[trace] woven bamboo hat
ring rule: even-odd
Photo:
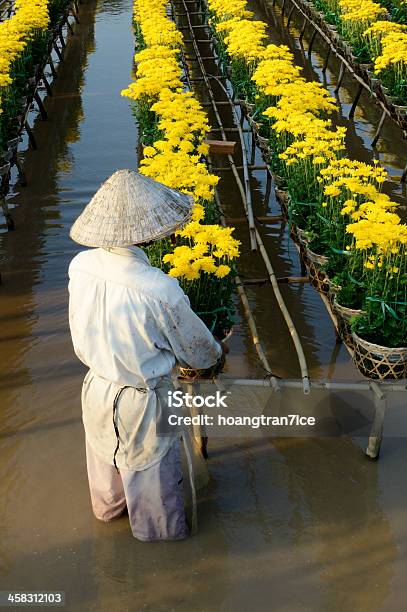
[[[99,189],[77,219],[71,228],[70,235],[73,240],[82,245],[93,247],[126,246],[157,240],[169,235],[189,220],[192,212],[192,198],[134,171],[124,169],[114,173]]]

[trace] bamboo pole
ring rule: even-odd
[[[311,37],[311,38],[308,49],[308,54],[309,58],[311,56],[313,44],[315,40],[317,34],[317,30],[315,28],[314,31]]]
[[[235,275],[235,285],[241,301],[243,309],[249,328],[252,337],[252,341],[261,363],[269,377],[270,383],[274,390],[278,391],[279,387],[277,378],[272,373],[271,366],[267,358],[266,353],[260,341],[257,329],[244,286],[239,276]],[[215,199],[220,215],[220,221],[223,226],[226,227],[226,222],[222,206],[220,200],[217,188],[215,188]]]
[[[328,46],[327,51],[326,58],[325,56],[324,64],[322,70],[323,73],[325,73],[327,69],[330,56],[331,52],[331,46]]]
[[[383,125],[388,113],[384,109],[378,126],[374,137],[371,143],[371,147],[375,147],[380,137],[380,135]]]
[[[345,381],[313,380],[311,384],[312,389],[335,391],[368,391],[372,390],[372,381],[349,382]],[[265,386],[265,379],[259,379],[229,378],[226,376],[222,376],[221,379],[226,384],[236,386],[246,386],[261,387]],[[407,383],[384,382],[373,382],[374,386],[376,384],[381,392],[407,392]],[[302,389],[302,381],[293,379],[279,379],[278,384],[280,388],[298,389]],[[184,384],[189,383],[194,384],[194,381],[180,380],[180,383]]]

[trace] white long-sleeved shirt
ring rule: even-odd
[[[169,437],[162,438],[155,436],[155,419],[158,400],[163,410],[164,394],[153,392],[170,374],[177,361],[195,368],[211,367],[221,356],[221,348],[204,324],[190,308],[188,299],[179,286],[178,282],[152,266],[144,252],[138,247],[94,249],[81,252],[72,261],[69,268],[69,317],[72,339],[76,355],[92,371],[85,381],[82,397],[83,418],[88,441],[98,455],[111,463],[116,441],[112,418],[112,407],[115,394],[120,387],[128,386],[133,388],[124,391],[118,405],[117,420],[120,437],[120,447],[117,456],[117,466],[131,469],[145,469],[162,458],[172,442]],[[138,393],[137,388],[152,390],[147,393]]]

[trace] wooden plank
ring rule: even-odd
[[[235,153],[236,143],[235,141],[213,140],[207,139],[204,142],[209,145],[209,154],[219,154],[232,155]]]

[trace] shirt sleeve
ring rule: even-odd
[[[222,355],[222,351],[221,347],[203,322],[193,311],[189,305],[189,301],[187,296],[183,295],[176,301],[163,310],[162,314],[164,321],[164,334],[177,360],[182,366],[200,369],[204,369],[209,368],[216,364]]]

